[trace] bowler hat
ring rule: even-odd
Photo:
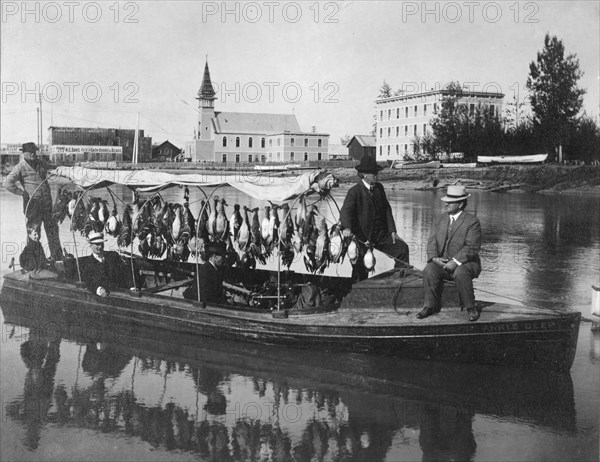
[[[38,151],[38,148],[34,142],[28,142],[23,144],[21,149],[20,150],[20,151],[34,153]]]
[[[461,201],[466,199],[471,196],[466,191],[465,186],[459,185],[451,185],[447,187],[447,192],[446,196],[442,197],[441,200],[445,202],[456,202]]]
[[[378,165],[374,158],[370,156],[364,156],[361,160],[360,164],[355,167],[358,172],[363,173],[376,173],[385,168],[379,165]]]
[[[226,253],[226,248],[225,243],[221,242],[211,242],[206,245],[205,250],[208,256],[213,255],[217,255],[224,256]]]
[[[98,244],[106,242],[106,240],[104,237],[103,233],[99,232],[90,232],[88,236],[88,243],[91,244]]]

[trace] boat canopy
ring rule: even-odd
[[[173,186],[215,187],[227,184],[258,200],[283,201],[289,201],[311,189],[318,191],[319,187],[315,182],[322,171],[315,170],[298,175],[276,176],[272,173],[250,172],[241,172],[234,174],[209,174],[205,173],[195,174],[174,174],[156,171],[140,170],[109,170],[93,169],[77,166],[60,166],[50,173],[68,179],[77,185],[85,189],[96,189],[116,184],[124,185],[142,192],[151,192]]]

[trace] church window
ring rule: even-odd
[[[238,154],[240,153],[236,154],[235,161],[237,163],[241,162],[240,161],[240,154]]]
[[[240,137],[236,137],[236,147],[240,147]]]
[[[308,161],[308,152],[304,152],[304,161]]]
[[[228,154],[224,153],[222,155],[222,162],[225,162],[223,163],[227,162],[227,155]]]
[[[222,146],[225,147],[227,146],[227,137],[225,136],[223,136],[222,141]]]
[[[318,147],[322,147],[322,139],[318,139]]]
[[[249,137],[248,142],[248,147],[251,148],[253,147],[253,138],[251,137]]]
[[[263,138],[265,137],[261,138],[261,148],[265,148],[265,138]]]

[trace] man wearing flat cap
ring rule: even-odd
[[[198,277],[194,279],[193,283],[183,293],[184,298],[204,303],[208,302],[217,303],[225,303],[226,301],[223,289],[223,264],[226,251],[225,243],[221,242],[211,242],[206,245],[205,254],[206,263],[199,265],[198,270]],[[200,294],[198,299],[198,282],[199,280]]]
[[[372,156],[364,156],[361,160],[360,164],[355,167],[358,173],[359,181],[348,192],[340,212],[340,218],[343,229],[343,235],[347,238],[353,235],[362,243],[368,242],[375,248],[396,260],[395,267],[402,267],[409,264],[409,250],[407,244],[398,236],[394,218],[382,184],[377,182],[378,172],[383,169]],[[355,280],[362,280],[368,278],[368,273],[361,260],[354,267],[353,276]]]
[[[445,212],[436,217],[427,242],[427,254],[428,262],[423,272],[424,296],[424,308],[417,314],[417,318],[422,319],[440,311],[441,307],[441,298],[444,279],[454,281],[458,289],[461,309],[466,308],[470,321],[476,321],[479,317],[479,313],[476,309],[472,280],[478,277],[481,271],[481,266],[479,254],[482,240],[482,233],[479,219],[466,211],[467,199],[471,195],[466,192],[464,185],[453,185],[448,187],[446,196],[441,199],[445,204]]]
[[[42,222],[46,233],[51,257],[55,261],[63,259],[62,247],[60,242],[58,225],[52,214],[53,203],[50,188],[46,181],[47,167],[45,161],[37,156],[38,147],[32,142],[22,144],[23,159],[11,170],[4,183],[4,187],[10,192],[23,197],[23,209],[26,216],[26,228],[29,229],[35,226],[39,235]]]

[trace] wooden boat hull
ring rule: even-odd
[[[536,155],[513,156],[477,156],[477,163],[488,164],[529,164],[542,163],[546,161],[548,157],[548,154],[534,154]]]
[[[13,273],[5,277],[0,300],[3,305],[7,303],[25,304],[43,311],[49,304],[66,312],[88,313],[120,323],[154,327],[170,331],[221,339],[237,339],[269,344],[289,345],[320,350],[355,352],[365,352],[418,359],[501,365],[563,371],[569,371],[574,358],[580,318],[580,313],[558,313],[546,310],[536,310],[495,303],[481,303],[483,311],[479,322],[469,323],[466,314],[456,309],[445,309],[440,313],[423,320],[415,319],[415,311],[396,311],[390,307],[346,306],[336,312],[306,316],[294,316],[291,310],[289,318],[275,319],[270,312],[249,312],[212,304],[203,309],[197,303],[156,294],[145,294],[140,297],[117,291],[106,298],[100,298],[73,284],[54,281],[29,279],[27,274]]]

